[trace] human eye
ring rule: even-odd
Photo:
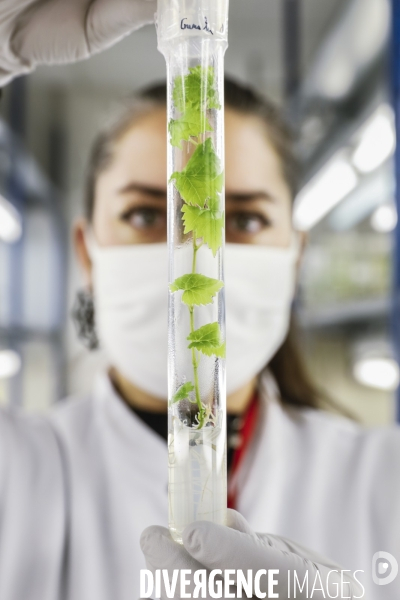
[[[130,225],[134,229],[140,231],[152,231],[164,229],[166,228],[166,214],[165,210],[156,207],[148,206],[139,206],[130,209],[121,215],[121,219]]]
[[[237,211],[227,215],[226,220],[226,225],[227,235],[229,231],[233,234],[242,234],[253,235],[258,233],[271,226],[271,221],[263,214],[256,212],[251,212]]]

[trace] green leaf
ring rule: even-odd
[[[183,140],[189,141],[190,137],[197,137],[207,131],[212,131],[212,128],[208,120],[205,116],[204,112],[192,109],[188,109],[180,119],[170,121],[168,127],[171,138],[171,145],[181,149]]]
[[[183,219],[185,227],[184,232],[185,234],[193,231],[196,238],[202,238],[212,251],[215,256],[222,243],[222,236],[224,225],[224,214],[219,211],[219,203],[218,199],[209,199],[207,203],[209,207],[203,209],[188,205],[181,207],[184,214]]]
[[[217,194],[222,191],[224,180],[224,176],[219,159],[214,150],[213,144],[211,139],[207,138],[204,143],[198,145],[195,151],[189,160],[185,168],[180,172],[174,172],[169,180],[175,180],[175,185],[182,198],[186,203],[204,208],[205,203],[208,198],[215,198]]]
[[[198,305],[204,305],[212,303],[214,296],[223,286],[223,282],[205,276],[200,274],[187,274],[176,279],[170,286],[171,293],[179,290],[183,290],[182,301],[189,306]]]
[[[190,392],[194,391],[194,386],[191,382],[187,382],[182,385],[179,388],[175,394],[172,399],[172,403],[178,402],[183,400],[188,399],[190,400],[189,395]]]
[[[201,327],[190,334],[187,339],[191,342],[188,347],[189,349],[194,348],[199,351],[208,356],[214,355],[223,358],[225,357],[225,344],[221,338],[221,332],[217,321],[215,322]]]
[[[215,88],[214,73],[214,67],[205,68],[200,65],[196,67],[189,68],[189,75],[175,77],[172,96],[175,106],[180,112],[185,113],[188,109],[193,108],[197,110],[220,109],[221,107],[218,101],[218,95]]]
[[[220,200],[218,196],[214,196],[216,197],[211,197],[207,199],[207,207],[213,214],[216,219],[220,216],[221,216],[220,209]]]

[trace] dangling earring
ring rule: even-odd
[[[79,290],[74,303],[71,314],[76,330],[78,337],[87,348],[91,350],[98,348],[99,344],[95,326],[95,312],[93,296],[92,292],[88,290]]]

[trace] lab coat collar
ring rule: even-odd
[[[166,454],[166,443],[164,439],[140,419],[133,410],[128,407],[125,402],[116,391],[112,383],[107,370],[102,370],[97,373],[94,381],[93,394],[96,401],[100,403],[107,417],[123,438],[127,442],[140,439],[144,436],[146,440],[154,446],[154,450]]]
[[[164,440],[157,434],[138,417],[135,412],[128,407],[125,402],[116,391],[113,385],[106,369],[102,369],[96,374],[93,387],[93,397],[102,404],[114,422],[118,423],[123,429],[125,435],[131,436],[135,429],[139,426],[146,429],[162,448],[165,444]],[[269,370],[265,369],[260,376],[258,382],[258,388],[259,397],[263,407],[263,413],[266,417],[266,408],[268,404],[273,404],[278,411],[281,406],[280,392],[275,378]]]
[[[119,439],[124,452],[129,451],[133,457],[145,454],[152,457],[151,464],[166,464],[167,445],[163,439],[146,424],[129,408],[118,394],[113,386],[107,371],[102,369],[95,378],[93,393],[101,415],[103,415],[103,425],[111,428]],[[245,492],[248,473],[252,470],[252,464],[261,451],[264,457],[270,454],[274,445],[272,439],[276,437],[276,429],[280,429],[279,425],[284,416],[284,411],[281,404],[278,386],[272,374],[267,370],[261,374],[258,383],[258,389],[261,406],[260,405],[259,421],[256,427],[254,437],[246,457],[237,474],[240,491],[239,497]],[[167,480],[167,471],[165,467],[165,477]]]
[[[273,375],[270,370],[266,369],[259,375],[258,386],[258,390],[260,399],[263,404],[272,403],[276,405],[280,405],[281,401],[279,388],[277,383]]]
[[[135,412],[128,407],[125,402],[116,391],[113,385],[106,369],[102,369],[96,374],[93,387],[93,396],[105,406],[110,415],[115,419],[125,424],[124,429],[127,434],[131,435],[134,424],[145,426],[163,445],[163,440],[135,414]],[[281,402],[279,389],[276,380],[269,370],[265,369],[260,376],[258,382],[258,391],[260,400],[263,405],[271,403],[279,406]]]

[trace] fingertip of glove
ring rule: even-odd
[[[209,528],[210,523],[200,521],[189,524],[185,529],[182,535],[182,539],[184,547],[193,555],[199,554],[201,552],[202,542],[205,534],[205,530]]]
[[[254,534],[252,529],[244,517],[238,512],[232,509],[228,509],[227,514],[227,520],[226,525],[230,528],[238,531],[243,533]]]
[[[227,509],[226,525],[229,527],[234,527],[241,515],[236,510],[232,509]]]
[[[146,553],[147,548],[148,550],[148,545],[154,537],[156,527],[154,526],[150,526],[145,529],[141,534],[140,539],[140,546],[142,550],[142,551]]]
[[[162,539],[166,537],[170,538],[168,530],[158,526],[153,525],[146,528],[142,533],[140,539],[140,546],[144,554],[149,555],[152,553],[152,549],[158,546]]]

